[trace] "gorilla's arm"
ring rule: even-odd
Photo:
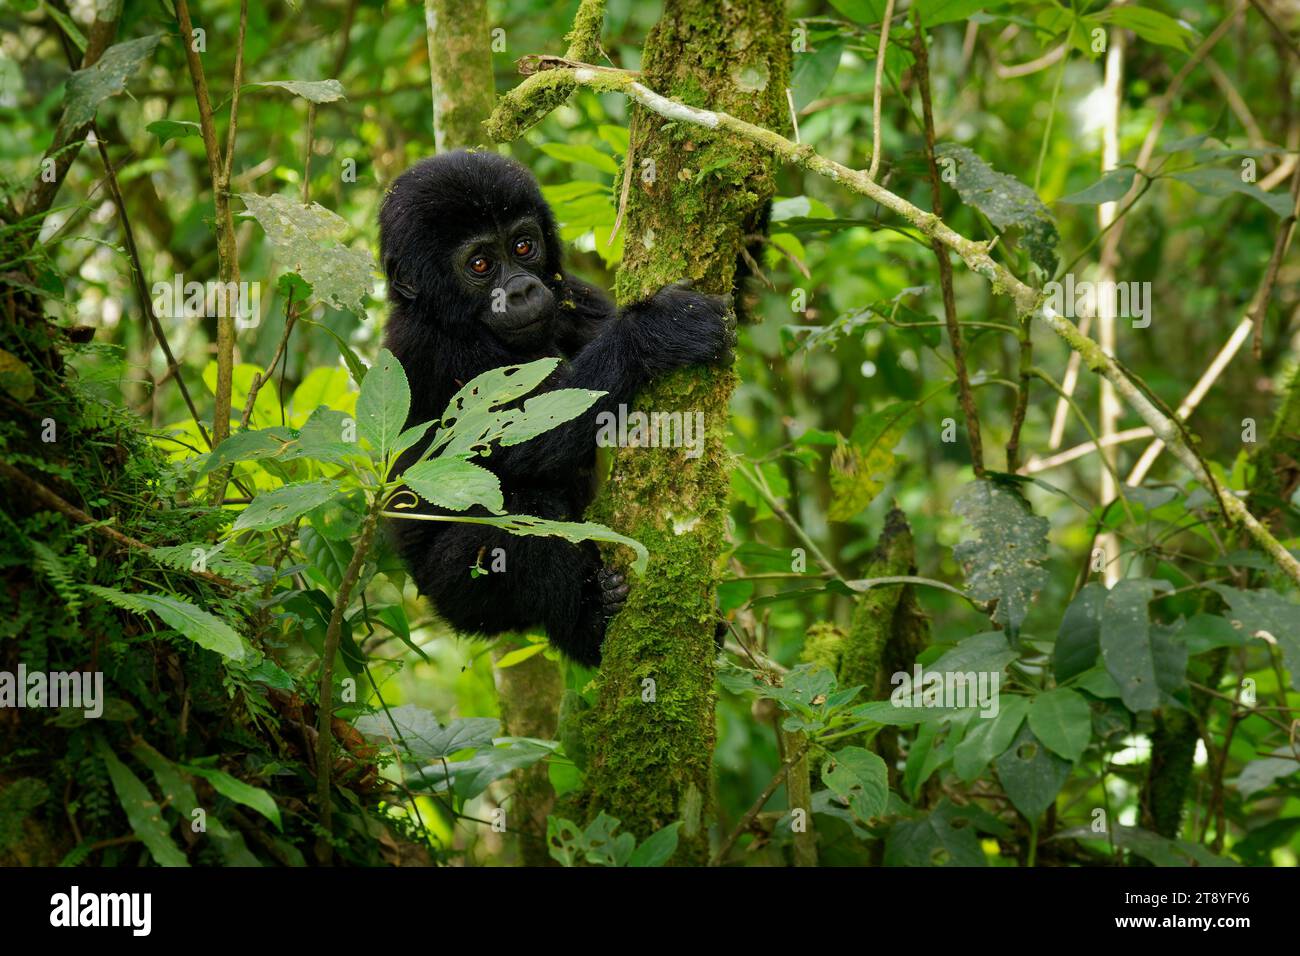
[[[629,591],[621,576],[604,570],[596,547],[587,541],[579,546],[554,537],[517,536],[492,527],[469,524],[442,525],[434,546],[418,549],[411,570],[421,592],[432,600],[440,615],[459,632],[491,635],[543,626],[551,642],[570,658],[592,667],[598,664],[607,622],[621,607]],[[504,558],[504,569],[472,576],[469,570],[477,564],[487,570]],[[508,501],[509,511],[546,510],[527,503]],[[419,522],[407,521],[404,531]]]
[[[566,475],[589,460],[594,448],[598,416],[603,412],[617,413],[618,405],[627,403],[655,377],[673,369],[696,364],[717,364],[729,360],[734,340],[734,328],[728,324],[729,297],[703,295],[682,284],[672,284],[643,301],[601,316],[601,308],[614,309],[603,296],[585,296],[580,300],[586,312],[575,317],[574,327],[591,330],[592,338],[547,380],[546,389],[579,388],[606,392],[581,415],[522,444],[494,449],[484,463],[501,477],[542,478],[549,480]]]

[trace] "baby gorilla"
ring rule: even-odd
[[[581,520],[594,492],[596,416],[628,402],[654,377],[685,365],[730,362],[735,330],[728,320],[730,298],[699,294],[683,283],[668,285],[646,300],[618,310],[598,289],[564,273],[554,217],[529,170],[492,152],[451,152],[420,162],[397,178],[380,211],[380,244],[392,304],[384,342],[403,365],[413,392],[408,426],[439,417],[455,392],[483,371],[554,356],[564,360],[542,388],[583,388],[607,393],[582,415],[518,446],[498,447],[477,460],[500,478],[507,512],[563,521]],[[593,543],[576,545],[554,537],[525,537],[474,524],[395,520],[391,524],[400,552],[418,587],[448,623],[464,633],[487,635],[544,626],[551,642],[573,660],[598,665],[607,622],[622,606],[629,589],[621,576],[604,567]],[[404,454],[399,469],[416,459],[428,441]],[[423,501],[417,510],[446,514]],[[503,555],[505,572],[471,573],[500,566]]]

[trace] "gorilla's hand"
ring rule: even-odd
[[[622,575],[610,568],[601,566],[585,583],[581,611],[574,632],[557,643],[569,657],[587,666],[597,667],[601,660],[602,646],[609,621],[622,609],[629,593],[629,586]],[[551,641],[556,642],[554,634]]]
[[[732,362],[736,337],[731,295],[718,296],[696,292],[688,281],[680,281],[665,286],[649,299],[630,310],[640,354],[647,370],[653,375],[681,367],[700,364],[727,365]]]

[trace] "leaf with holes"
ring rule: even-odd
[[[848,804],[856,818],[864,822],[881,814],[885,808],[888,796],[888,776],[884,761],[876,754],[862,747],[847,746],[831,754],[822,765],[822,778],[831,791]]]
[[[70,76],[66,85],[64,118],[61,124],[70,132],[92,121],[99,106],[104,100],[125,91],[127,80],[154,51],[160,39],[161,35],[152,35],[110,46],[94,65],[77,71]]]
[[[965,519],[978,537],[958,543],[953,553],[965,570],[970,594],[980,600],[998,602],[993,618],[1004,626],[1010,638],[1016,638],[1035,594],[1048,582],[1048,572],[1038,565],[1046,557],[1048,520],[1034,514],[1018,491],[1006,485],[985,479],[971,482],[955,502],[954,511]]]
[[[369,252],[345,246],[340,239],[350,228],[345,220],[316,203],[305,205],[283,195],[262,196],[250,193],[237,194],[244,202],[250,215],[259,222],[274,247],[279,261],[309,283],[320,300],[336,308],[365,316],[364,298],[372,292],[375,263]]]
[[[1250,637],[1259,637],[1274,642],[1281,648],[1286,669],[1290,671],[1292,687],[1300,691],[1300,606],[1275,591],[1267,590],[1242,590],[1219,584],[1208,585],[1221,595],[1232,610],[1226,616],[1234,627],[1244,632]]]
[[[1054,753],[1042,744],[1026,723],[1021,729],[1011,745],[995,762],[998,777],[1009,799],[1027,820],[1034,821],[1051,805],[1070,773],[1072,764]]]
[[[1057,229],[1049,211],[1034,191],[1014,177],[994,170],[979,156],[967,147],[946,143],[936,149],[936,156],[956,161],[956,187],[962,202],[979,210],[1000,230],[1015,228],[1021,231],[1023,245],[1034,263],[1049,276],[1055,272],[1058,261],[1056,248],[1060,240]]]

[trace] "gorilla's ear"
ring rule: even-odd
[[[385,261],[384,268],[389,280],[389,286],[403,298],[409,301],[414,301],[417,297],[414,288],[404,281],[401,277],[395,257],[389,256]]]

